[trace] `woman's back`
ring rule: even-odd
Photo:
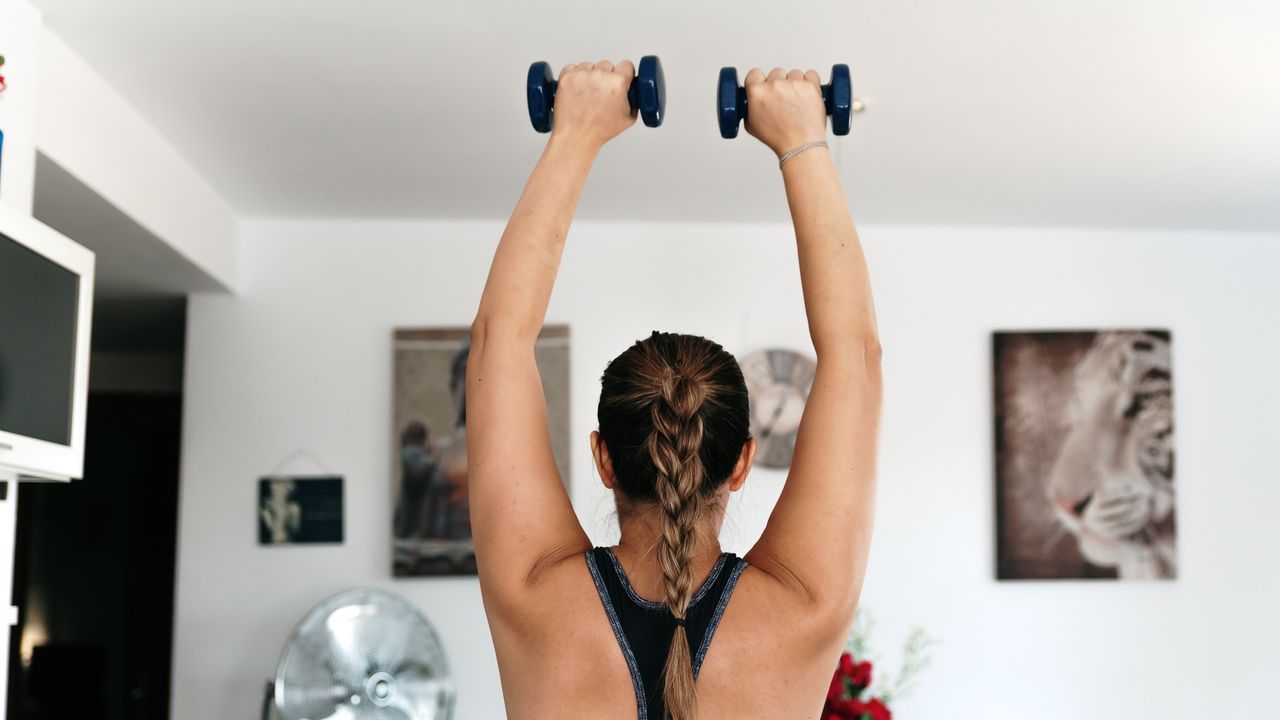
[[[519,664],[509,672],[503,667],[503,688],[509,720],[588,718],[604,720],[662,720],[652,699],[661,695],[661,686],[636,677],[653,673],[652,657],[647,663],[638,644],[657,649],[670,634],[661,618],[661,574],[656,562],[629,570],[619,558],[623,576],[640,603],[634,601],[622,586],[606,589],[618,615],[652,614],[649,623],[611,617],[587,557],[593,555],[606,582],[612,584],[613,548],[600,548],[557,562],[530,590],[526,605],[530,611],[519,623],[490,623],[500,664]],[[815,718],[822,707],[833,666],[830,657],[838,652],[848,619],[817,611],[744,558],[717,558],[698,578],[702,593],[688,619],[690,627],[706,625],[706,648],[697,669],[699,720],[757,718]],[[632,651],[631,659],[617,636],[623,631]],[[637,687],[644,688],[645,708],[642,712]],[[645,632],[660,634],[659,638],[645,637]]]

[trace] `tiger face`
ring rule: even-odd
[[[1174,545],[1173,421],[1169,338],[1165,333],[1101,332],[1074,369],[1074,394],[1068,429],[1047,478],[1046,491],[1059,522],[1076,538],[1083,557],[1097,565],[1116,568],[1121,578],[1168,578],[1176,576]]]

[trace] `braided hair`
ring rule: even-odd
[[[737,360],[718,344],[699,336],[654,332],[646,339],[637,342],[612,361],[604,372],[598,410],[599,434],[610,455],[620,491],[633,504],[655,504],[659,510],[660,536],[656,553],[663,573],[666,610],[679,621],[684,618],[694,590],[693,562],[699,523],[712,509],[717,490],[728,479],[749,436],[749,409],[747,389]],[[692,720],[696,705],[695,681],[686,630],[681,622],[677,624],[663,674],[664,700],[669,720]]]

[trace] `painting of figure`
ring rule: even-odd
[[[394,369],[392,455],[392,516],[393,571],[396,576],[460,575],[475,574],[475,558],[470,527],[467,480],[465,383],[470,334],[466,328],[398,329],[393,334]],[[550,435],[561,477],[569,479],[569,334],[567,326],[546,326],[535,343],[535,354],[547,400]]]

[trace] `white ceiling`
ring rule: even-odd
[[[660,54],[667,72],[668,123],[657,131],[638,126],[604,150],[583,200],[581,216],[626,219],[777,220],[786,216],[772,156],[750,137],[722,141],[714,128],[714,80],[720,65],[817,67],[825,79],[833,62],[851,64],[856,94],[869,104],[848,139],[835,149],[859,220],[890,223],[1090,225],[1280,230],[1280,4],[1267,0],[893,0],[816,3],[651,1],[640,3],[382,0],[37,0],[51,29],[85,57],[193,161],[242,213],[252,216],[338,216],[503,217],[509,212],[544,140],[528,126],[522,84],[530,61],[570,62]]]

